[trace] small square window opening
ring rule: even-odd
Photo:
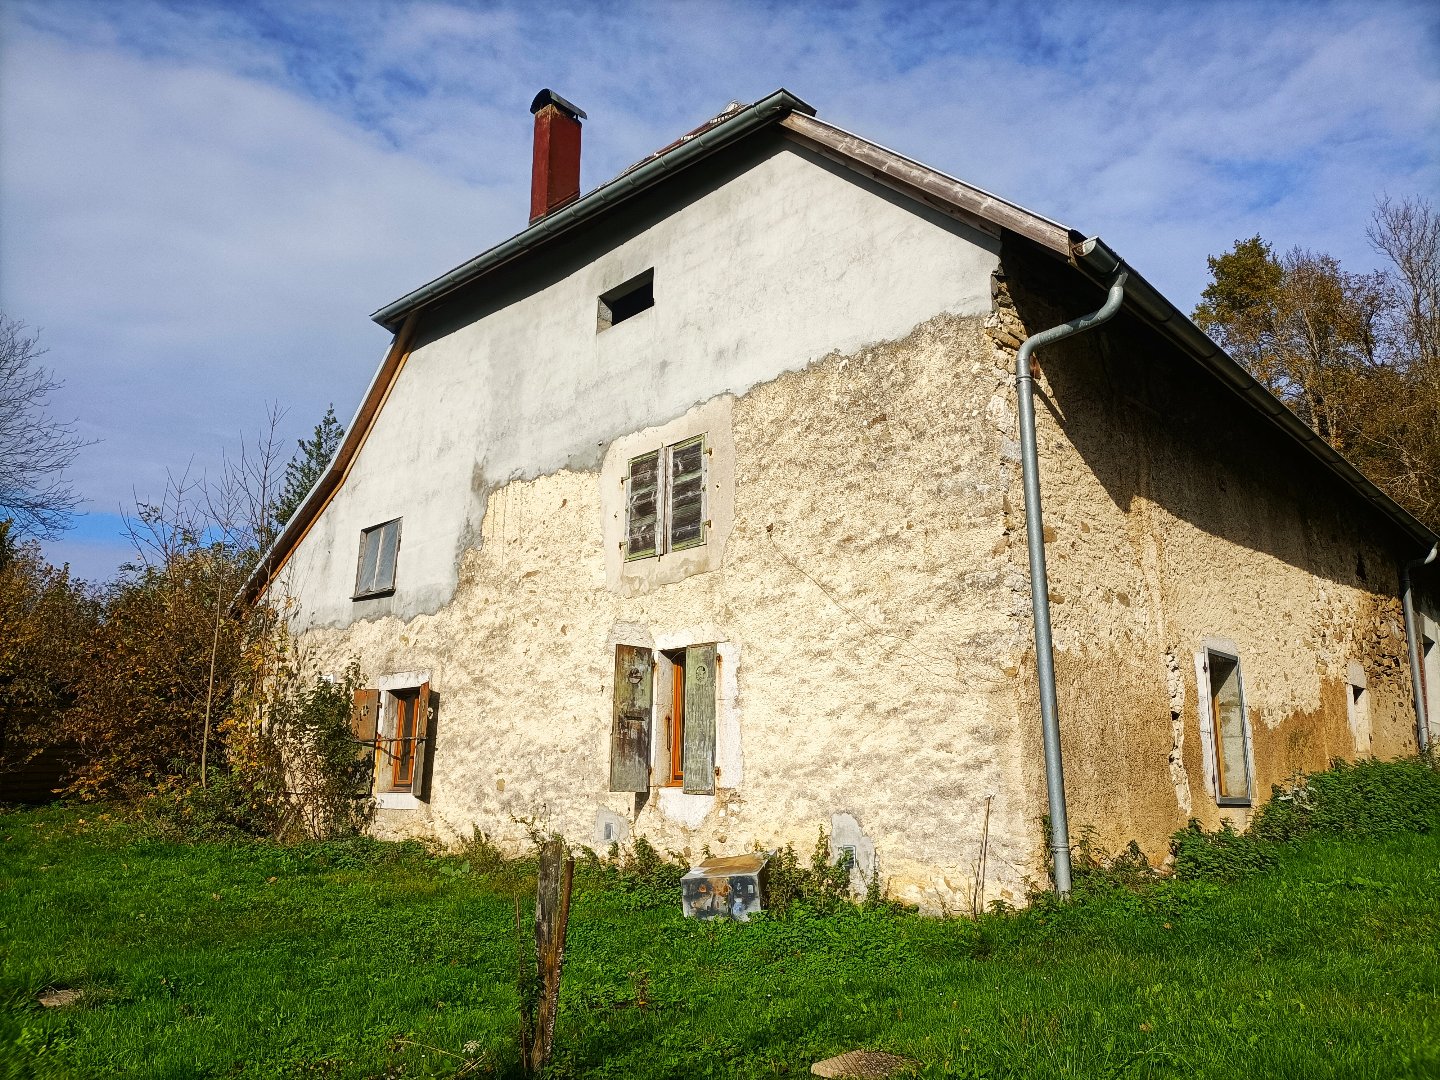
[[[400,539],[401,519],[397,519],[366,529],[362,532],[354,599],[386,595],[394,591],[395,571]]]
[[[653,278],[655,273],[652,268],[599,296],[596,332],[602,331],[629,319],[654,306]]]

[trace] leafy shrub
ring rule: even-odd
[[[492,838],[477,825],[472,827],[472,836],[459,844],[455,853],[457,857],[470,864],[478,873],[490,873],[508,868],[515,861],[505,855]]]
[[[771,852],[766,872],[765,907],[773,916],[782,917],[798,904],[821,914],[832,914],[843,904],[852,903],[850,881],[853,864],[853,854],[846,850],[832,863],[829,856],[829,843],[825,831],[821,829],[808,865],[801,864],[792,844]],[[879,882],[877,877],[872,884],[877,907],[882,902]]]
[[[279,812],[274,800],[231,772],[211,768],[207,785],[201,785],[193,773],[183,773],[160,783],[151,795],[137,804],[138,815],[145,824],[155,827],[163,837],[194,842],[224,842],[272,835],[279,824]]]
[[[317,841],[308,841],[286,846],[283,850],[285,862],[293,869],[300,871],[356,870],[409,863],[418,863],[433,858],[433,853],[420,840],[384,841],[361,835],[348,835]]]
[[[1440,770],[1431,756],[1384,761],[1374,759],[1353,764],[1337,760],[1328,771],[1299,777],[1288,786],[1275,785],[1270,802],[1258,812],[1251,830],[1256,836],[1269,841],[1291,841],[1315,832],[1378,837],[1404,832],[1428,832],[1440,822]]]
[[[1175,877],[1181,880],[1207,879],[1236,880],[1269,871],[1275,864],[1275,856],[1264,841],[1249,833],[1237,833],[1227,821],[1218,832],[1205,832],[1198,821],[1191,819],[1185,828],[1178,831],[1171,838]]]
[[[1119,854],[1112,854],[1096,841],[1092,826],[1083,826],[1079,840],[1075,845],[1072,858],[1073,885],[1076,892],[1106,892],[1120,889],[1135,890],[1154,880],[1156,874],[1137,842],[1132,839]]]
[[[265,673],[249,696],[239,698],[222,728],[227,763],[237,783],[246,787],[254,801],[267,807],[272,815],[269,832],[281,839],[309,838],[322,839],[357,834],[368,824],[374,805],[368,794],[371,760],[358,750],[350,722],[355,694],[363,680],[357,663],[353,660],[339,679],[308,673],[281,631],[273,653],[261,649]]]

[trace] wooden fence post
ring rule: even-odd
[[[523,960],[521,973],[522,1059],[528,1075],[539,1076],[550,1060],[557,1014],[573,880],[574,858],[569,856],[563,841],[557,837],[546,842],[540,850],[535,917],[535,967],[533,979]],[[517,899],[517,932],[521,929]]]

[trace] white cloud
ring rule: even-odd
[[[441,3],[254,3],[243,6],[76,2],[12,6],[0,81],[0,306],[44,329],[54,364],[69,381],[61,405],[104,442],[85,457],[76,478],[101,509],[156,490],[165,468],[207,462],[261,418],[266,398],[286,403],[299,436],[332,399],[343,414],[355,405],[386,343],[367,312],[521,228],[526,205],[530,96],[547,84],[587,109],[585,183],[593,186],[724,106],[784,85],[814,103],[823,117],[1110,241],[1182,307],[1193,305],[1205,280],[1205,257],[1256,231],[1277,243],[1329,250],[1358,269],[1375,264],[1363,234],[1374,194],[1434,194],[1440,186],[1440,22],[1424,4],[1165,3],[802,5],[743,3],[524,6]]]
[[[288,405],[296,434],[306,431],[332,399],[342,415],[354,407],[386,344],[385,334],[367,320],[368,312],[515,227],[524,193],[512,188],[478,189],[391,149],[333,115],[268,85],[213,69],[170,65],[40,38],[7,56],[3,103],[3,216],[7,224],[0,264],[0,306],[42,330],[49,362],[66,382],[56,410],[79,415],[85,434],[103,441],[83,454],[74,474],[77,484],[102,511],[156,493],[167,468],[213,465],[221,448],[261,422],[266,399]]]

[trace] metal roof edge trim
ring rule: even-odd
[[[1125,304],[1203,365],[1256,410],[1297,441],[1349,487],[1393,521],[1404,532],[1426,546],[1440,542],[1440,537],[1379,487],[1323,439],[1318,436],[1256,378],[1210,339],[1201,329],[1100,238],[1095,236],[1075,246],[1070,262],[1090,280],[1103,287],[1121,265],[1129,272]]]
[[[829,148],[868,168],[875,168],[884,160],[936,179],[946,186],[963,191],[973,198],[973,205],[956,204],[957,208],[983,218],[997,226],[1014,230],[1020,219],[1030,224],[1028,237],[1068,257],[1070,247],[1081,235],[1065,225],[977,186],[811,114],[801,119],[788,118],[781,124],[789,131],[821,142]],[[884,175],[905,184],[908,178],[896,169],[884,169]]]
[[[413,323],[396,332],[332,458],[290,517],[261,555],[230,604],[231,613],[255,600],[270,587],[293,552],[343,482],[351,464],[366,441],[379,407],[403,364],[412,343]]]
[[[433,301],[562,232],[568,230],[674,172],[793,111],[813,116],[816,109],[783,88],[744,108],[689,141],[602,184],[565,207],[548,214],[532,226],[374,312],[370,318],[393,332],[408,313]]]
[[[1408,534],[1428,546],[1440,538],[1322,439],[1317,436],[1289,409],[1099,237],[1084,238],[1082,233],[835,125],[809,116],[803,121],[786,120],[786,128],[824,141],[826,146],[865,168],[875,169],[888,159],[980,197],[974,205],[955,204],[957,208],[984,218],[1059,255],[1058,233],[1068,234],[1068,262],[1103,289],[1122,265],[1129,271],[1124,304],[1191,355],[1256,410],[1310,451],[1323,465]],[[915,180],[885,169],[885,175],[913,186]],[[994,212],[995,206],[1010,212],[1002,216]],[[1022,220],[1005,220],[1012,215]]]

